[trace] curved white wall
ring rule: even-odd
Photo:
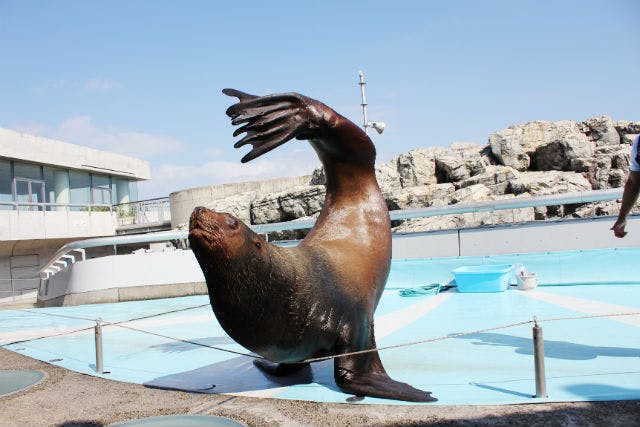
[[[48,284],[38,297],[41,302],[65,295],[97,291],[108,289],[130,288],[144,286],[173,285],[189,283],[204,283],[204,277],[192,251],[188,250],[177,250],[170,252],[158,252],[122,255],[115,255],[79,261],[71,265],[65,270],[54,275],[49,279]]]

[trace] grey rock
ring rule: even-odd
[[[607,116],[602,116],[600,117],[590,118],[580,123],[581,130],[586,135],[588,139],[595,142],[596,146],[620,145],[620,136],[612,119]]]
[[[215,200],[210,202],[205,205],[208,208],[218,212],[224,212],[232,214],[245,223],[250,223],[251,219],[251,203],[255,200],[257,195],[255,191],[241,193],[225,198]]]
[[[546,195],[569,192],[587,191],[592,189],[590,182],[581,174],[573,172],[549,171],[537,171],[533,172],[521,172],[518,177],[511,180],[509,186],[510,192],[517,195],[526,192],[533,196]]]
[[[470,186],[462,188],[456,191],[449,196],[449,204],[463,203],[467,203],[489,199],[493,192],[486,186],[482,184],[475,184]]]
[[[397,163],[396,158],[386,163],[375,165],[375,173],[380,189],[383,194],[390,194],[401,189],[400,177],[397,170]]]
[[[616,130],[620,136],[621,143],[624,144],[631,145],[636,136],[640,133],[640,122],[626,121],[617,121],[613,123]]]
[[[519,173],[516,169],[508,166],[492,165],[486,165],[484,172],[483,172],[455,183],[456,188],[463,188],[477,184],[482,184],[489,188],[494,195],[505,194],[508,188],[509,181],[517,177]]]
[[[569,170],[573,159],[593,156],[594,144],[581,131],[576,122],[568,121],[549,122],[545,121],[532,121],[494,133],[489,138],[489,143],[492,151],[502,164],[512,167],[520,171],[525,171],[531,168],[539,170]]]
[[[268,195],[258,198],[251,203],[251,224],[262,224],[282,221],[283,216],[281,212],[277,195]]]
[[[450,183],[445,183],[441,184],[434,184],[418,186],[407,188],[390,195],[387,199],[387,205],[390,210],[398,210],[403,209],[445,205],[450,201],[450,197],[455,191],[454,185]]]
[[[609,174],[608,181],[610,188],[618,188],[624,186],[627,178],[627,172],[623,170],[619,169],[612,169]]]
[[[266,195],[255,200],[251,205],[251,220],[253,224],[260,224],[287,221],[298,219],[303,217],[312,216],[320,211],[324,200],[325,190],[324,186],[299,187],[291,191]]]
[[[435,154],[436,175],[439,182],[455,182],[466,179],[474,175],[484,172],[490,161],[481,147],[474,143],[466,142],[458,142],[445,149],[440,151]]]
[[[417,149],[399,155],[396,161],[396,166],[399,177],[400,183],[403,188],[417,186],[432,184],[436,183],[435,149]]]
[[[326,176],[324,172],[324,167],[320,166],[313,170],[311,179],[309,183],[309,185],[325,185],[326,183]]]
[[[519,209],[507,210],[489,212],[479,212],[438,216],[434,217],[420,218],[408,220],[393,228],[393,232],[400,233],[405,233],[423,231],[433,231],[458,228],[465,228],[509,223],[530,221],[534,220],[534,208],[523,208]],[[513,198],[513,195],[492,196],[488,200],[497,200]]]

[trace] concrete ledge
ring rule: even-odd
[[[189,296],[208,293],[207,292],[206,284],[204,284],[204,292],[197,292],[196,289],[203,290],[198,287],[199,283],[192,283],[186,283],[162,285],[151,285],[122,288],[118,288],[118,301],[132,301],[152,299],[168,298],[185,296]]]
[[[45,307],[68,306],[133,301],[199,295],[206,295],[208,291],[205,282],[190,282],[185,283],[158,285],[150,285],[122,288],[114,288],[77,293],[64,295],[46,300],[39,300],[36,307]]]

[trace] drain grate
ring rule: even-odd
[[[4,396],[24,390],[42,381],[46,376],[45,372],[34,370],[0,370],[0,397]]]

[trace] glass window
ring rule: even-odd
[[[39,165],[32,164],[19,162],[15,161],[14,164],[14,174],[16,178],[22,178],[34,180],[42,180],[41,169]]]
[[[118,204],[127,203],[131,201],[129,183],[127,179],[119,178],[113,178],[114,195],[114,204]]]
[[[138,190],[137,181],[132,181],[129,183],[130,201],[134,202],[139,200],[138,197]]]
[[[110,178],[109,176],[92,174],[92,204],[111,204],[111,191]]]
[[[13,202],[13,192],[12,187],[13,179],[12,166],[9,160],[0,159],[0,202]],[[13,209],[13,206],[0,204],[0,210],[9,210]]]
[[[91,202],[91,178],[89,174],[82,172],[70,171],[69,176],[70,204],[82,204],[89,205]],[[86,207],[74,207],[70,210],[88,210],[88,206]]]
[[[15,201],[24,205],[18,207],[19,210],[42,210],[43,206],[31,205],[45,202],[44,201],[44,182],[40,180],[27,179],[23,178],[14,178],[15,188]]]

